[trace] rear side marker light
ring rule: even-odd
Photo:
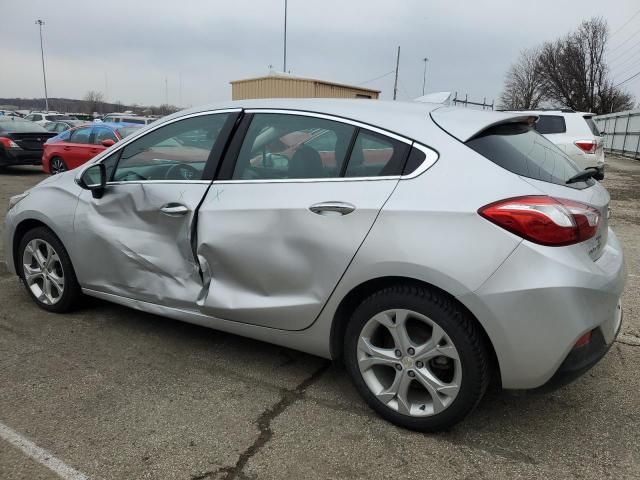
[[[591,206],[570,200],[553,198],[548,196],[522,196],[503,200],[484,206],[478,210],[479,215],[510,232],[534,243],[549,246],[564,246],[582,242],[595,236],[600,222],[600,212]]]
[[[597,142],[593,140],[580,140],[573,143],[584,152],[586,153],[590,153],[591,154],[596,152],[597,146]]]
[[[583,335],[578,339],[574,345],[574,349],[586,346],[587,345],[591,342],[592,335],[592,331],[589,331]]]

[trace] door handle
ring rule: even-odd
[[[66,151],[70,150],[72,148],[68,146],[65,146],[64,149]]]
[[[189,208],[184,205],[177,203],[172,202],[166,204],[162,207],[161,207],[160,211],[166,215],[171,216],[179,216],[187,214],[189,212]]]
[[[342,215],[346,215],[354,211],[356,208],[354,205],[344,202],[329,201],[331,202],[323,202],[315,204],[309,207],[310,211],[317,214],[324,215],[328,213],[336,213]]]

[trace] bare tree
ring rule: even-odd
[[[89,91],[84,95],[85,107],[88,113],[99,112],[103,109],[104,98],[102,93],[97,91]]]
[[[597,17],[585,21],[573,32],[554,42],[547,42],[542,46],[539,57],[539,65],[544,81],[544,95],[549,101],[580,111],[599,113],[608,113],[609,111],[628,108],[633,105],[633,97],[614,86],[608,77],[608,71],[605,59],[605,49],[608,37],[608,29],[606,21]]]
[[[544,98],[544,92],[543,88],[544,80],[539,64],[540,49],[536,48],[521,51],[518,61],[512,65],[506,75],[504,88],[499,100],[501,109],[537,109]]]

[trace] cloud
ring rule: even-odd
[[[45,50],[49,95],[80,98],[89,90],[108,90],[108,99],[127,103],[158,104],[165,101],[165,78],[171,103],[189,105],[230,98],[229,80],[266,74],[270,65],[282,69],[283,0],[236,0],[232,2],[183,0],[180,4],[169,0],[133,1],[112,0],[107,3],[60,0],[56,2],[11,0],[3,6],[3,32],[0,57],[11,68],[3,69],[0,96],[42,97],[39,42],[35,18],[44,19]],[[505,71],[521,49],[562,35],[590,16],[607,14],[612,29],[621,26],[637,8],[636,0],[613,0],[604,5],[598,0],[581,0],[522,2],[499,0],[480,2],[433,0],[381,1],[289,0],[288,66],[294,74],[356,84],[393,70],[397,45],[401,45],[400,99],[410,99],[422,93],[423,57],[428,56],[427,91],[450,90],[489,100],[498,97]],[[384,98],[392,97],[393,77],[389,76],[366,85],[383,91]],[[634,85],[636,95],[640,96],[640,81]]]

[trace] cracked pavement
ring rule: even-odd
[[[606,185],[612,196],[612,224],[625,249],[629,277],[623,300],[625,315],[620,338],[605,358],[580,380],[552,394],[536,395],[490,391],[477,410],[463,423],[448,433],[426,435],[399,429],[377,417],[363,404],[349,381],[345,371],[320,358],[239,337],[146,314],[96,300],[88,300],[84,308],[67,316],[52,315],[34,306],[15,280],[0,264],[0,421],[74,468],[95,479],[158,479],[406,478],[637,478],[640,467],[640,250],[640,161],[608,158]],[[0,438],[0,479],[55,479],[55,475]],[[24,190],[44,177],[36,168],[17,168],[0,175],[0,213],[4,214],[9,196]]]

